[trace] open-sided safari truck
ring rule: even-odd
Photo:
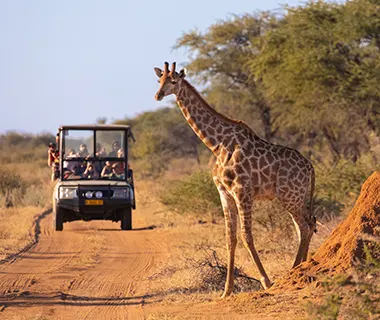
[[[58,133],[59,141],[59,161],[58,180],[54,188],[53,197],[54,225],[56,231],[61,231],[65,222],[80,220],[88,221],[93,220],[110,220],[116,222],[121,221],[121,230],[132,230],[132,209],[135,209],[135,203],[133,173],[128,164],[128,146],[129,138],[133,136],[129,126],[121,125],[72,125],[70,126],[61,126]]]

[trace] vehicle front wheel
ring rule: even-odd
[[[58,207],[56,207],[55,212],[55,219],[54,224],[56,232],[57,231],[62,231],[63,229],[63,210]]]
[[[127,208],[125,209],[124,209],[122,214],[121,221],[121,229],[124,230],[132,230],[132,210],[131,208]]]

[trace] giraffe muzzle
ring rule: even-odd
[[[155,100],[160,101],[163,99],[164,95],[162,91],[158,91],[160,92],[157,92],[155,96]]]

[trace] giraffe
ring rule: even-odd
[[[316,228],[316,220],[313,214],[313,197],[315,181],[314,169],[310,161],[301,155],[297,150],[283,146],[272,144],[262,139],[244,122],[235,120],[225,116],[211,107],[185,78],[186,74],[185,70],[175,71],[175,61],[170,71],[168,62],[164,62],[164,69],[154,68],[156,74],[159,78],[160,87],[155,96],[156,101],[160,101],[166,96],[174,94],[178,105],[188,123],[195,133],[216,157],[216,163],[212,172],[214,182],[219,192],[225,218],[227,255],[227,277],[222,298],[226,297],[231,294],[233,288],[234,264],[235,251],[237,243],[237,219],[240,218],[241,234],[242,240],[257,268],[260,275],[260,280],[264,289],[269,288],[272,284],[267,275],[255,248],[252,232],[252,211],[253,201],[261,199],[273,199],[277,197],[291,216],[295,225],[299,241],[299,246],[293,266],[294,268],[306,259],[311,238]]]

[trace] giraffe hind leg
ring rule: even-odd
[[[298,250],[293,266],[293,268],[303,262],[307,260],[308,251],[311,239],[313,232],[314,231],[310,229],[310,227],[308,223],[302,214],[297,214],[291,213],[297,232],[299,240],[299,246]]]
[[[245,206],[238,205],[238,210],[240,218],[241,224],[241,228],[242,240],[244,245],[247,249],[251,257],[255,263],[261,276],[260,281],[264,289],[268,289],[272,284],[268,277],[262,264],[255,248],[254,243],[252,232],[252,204],[245,204]]]

